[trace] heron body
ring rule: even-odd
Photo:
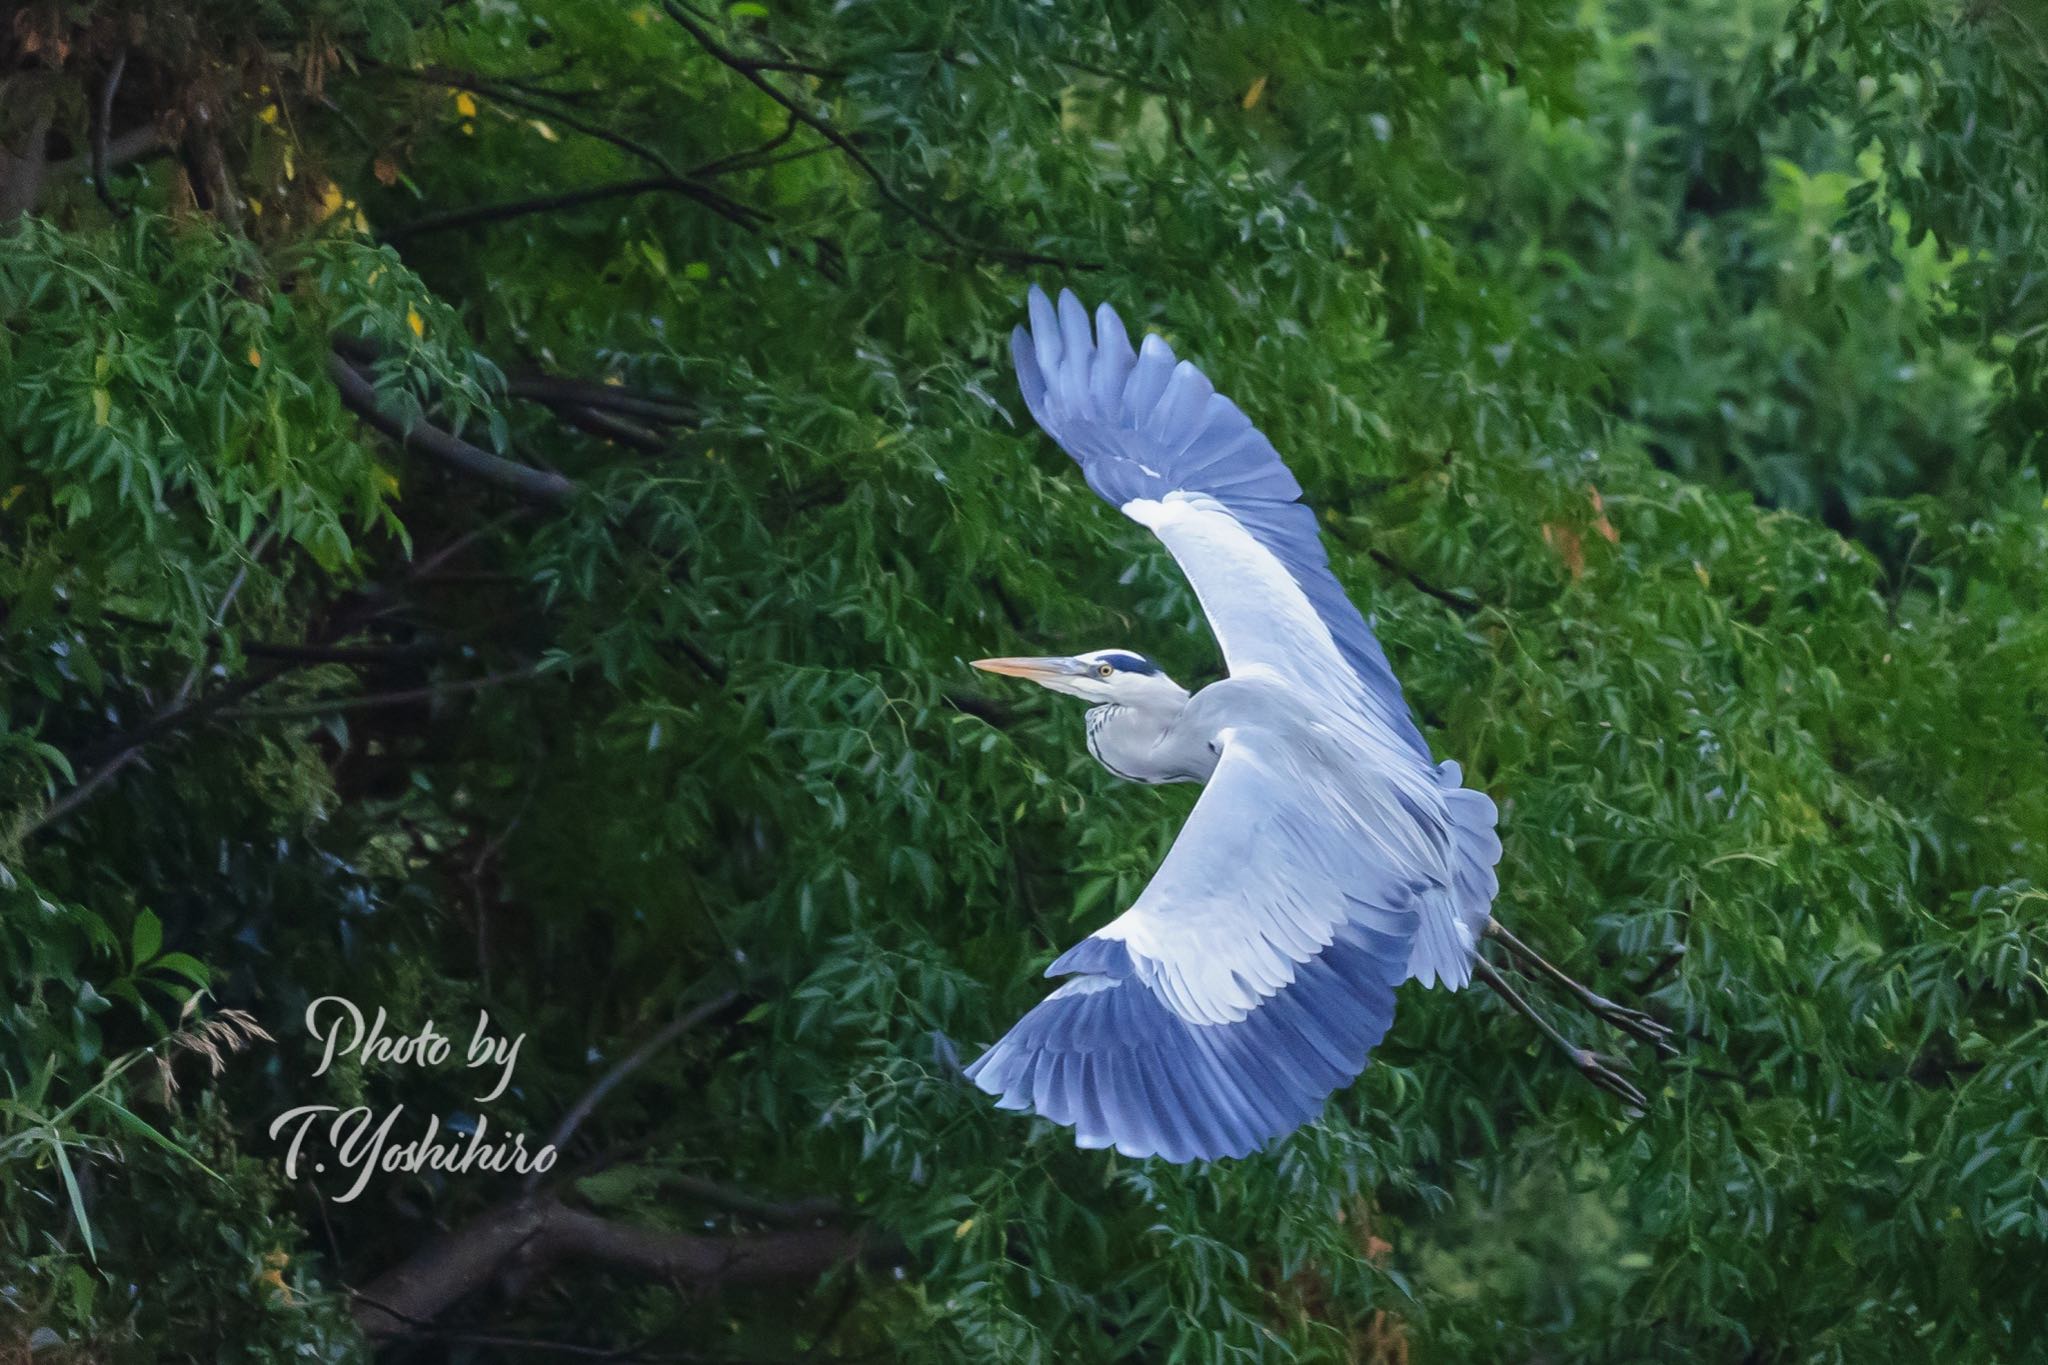
[[[1493,895],[1499,848],[1492,800],[1463,786],[1457,763],[1435,764],[1372,630],[1335,580],[1298,483],[1251,421],[1155,335],[1134,351],[1115,312],[1104,304],[1091,319],[1070,292],[1054,303],[1033,289],[1030,325],[1012,338],[1019,383],[1035,419],[1079,464],[1092,488],[1162,540],[1188,576],[1223,651],[1230,676],[1191,695],[1136,651],[1113,649],[1068,657],[988,659],[976,665],[1096,702],[1085,718],[1089,752],[1118,778],[1147,783],[1199,781],[1206,789],[1152,881],[1128,909],[1052,962],[1046,975],[1067,978],[967,1070],[1005,1108],[1030,1110],[1074,1129],[1078,1144],[1179,1161],[1246,1154],[1314,1119],[1329,1094],[1356,1077],[1392,1023],[1395,987],[1410,979],[1455,989],[1466,984]]]

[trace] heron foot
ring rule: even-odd
[[[1637,1111],[1647,1109],[1647,1096],[1620,1072],[1628,1064],[1619,1058],[1609,1057],[1573,1043],[1552,1025],[1484,958],[1475,958],[1473,965],[1474,975],[1498,993],[1514,1009],[1530,1021],[1547,1039],[1564,1053],[1572,1065],[1591,1083]]]
[[[1583,1075],[1595,1086],[1613,1095],[1637,1110],[1647,1109],[1648,1100],[1643,1092],[1616,1069],[1627,1064],[1620,1059],[1604,1056],[1589,1049],[1580,1048],[1573,1054],[1573,1061]]]

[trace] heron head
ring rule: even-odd
[[[1130,650],[1105,649],[1072,656],[1024,657],[1000,657],[973,661],[973,667],[984,671],[1029,679],[1047,688],[1095,702],[1139,706],[1151,702],[1184,702],[1187,694],[1152,661]]]

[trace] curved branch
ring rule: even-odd
[[[414,237],[480,224],[494,223],[582,206],[586,204],[653,193],[675,193],[700,204],[741,228],[752,232],[768,221],[768,215],[686,177],[661,175],[533,197],[472,206],[429,215],[386,229],[381,235],[385,242],[394,244]]]
[[[116,199],[108,182],[111,165],[110,144],[110,129],[113,105],[130,55],[124,46],[116,55],[101,85],[90,130],[91,145],[90,154],[94,187],[98,196],[116,217],[127,217],[130,211],[129,206]]]
[[[515,1263],[524,1274],[542,1273],[563,1261],[591,1261],[699,1288],[805,1282],[847,1261],[899,1262],[906,1253],[895,1240],[834,1227],[794,1229],[728,1237],[675,1232],[615,1221],[570,1208],[557,1201],[523,1199],[490,1211],[452,1232],[352,1294],[355,1323],[374,1341],[402,1336],[426,1325]]]
[[[505,459],[424,422],[403,423],[380,407],[374,387],[342,354],[330,353],[328,360],[329,373],[345,405],[368,425],[406,449],[422,454],[466,475],[537,503],[559,506],[575,496],[580,486],[563,475],[533,468]]]
[[[878,165],[842,130],[803,107],[801,102],[762,75],[763,69],[771,69],[767,63],[737,53],[720,43],[685,7],[674,0],[663,0],[665,11],[714,59],[731,69],[788,112],[790,116],[832,142],[874,185],[883,198],[950,246],[960,250],[993,257],[1015,265],[1048,265],[1080,269],[1084,264],[1058,256],[979,245],[961,237],[912,202],[894,187]]]
[[[559,1151],[565,1147],[580,1125],[613,1090],[663,1048],[731,1005],[738,997],[736,992],[728,991],[681,1016],[658,1031],[632,1052],[615,1063],[563,1116],[549,1136],[546,1143]],[[529,1176],[526,1187],[529,1192],[537,1185],[539,1176],[537,1172]]]

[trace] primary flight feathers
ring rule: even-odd
[[[1093,330],[1086,310],[1070,290],[1062,290],[1057,308],[1035,285],[1029,295],[1030,326],[1013,329],[1011,354],[1024,400],[1039,425],[1078,463],[1091,489],[1120,510],[1135,500],[1158,500],[1173,490],[1209,494],[1286,569],[1321,619],[1336,647],[1368,688],[1379,717],[1425,761],[1429,750],[1409,713],[1383,649],[1329,567],[1312,509],[1298,501],[1303,491],[1271,443],[1236,405],[1158,336],[1148,334],[1135,352],[1120,318],[1107,302],[1097,306]]]

